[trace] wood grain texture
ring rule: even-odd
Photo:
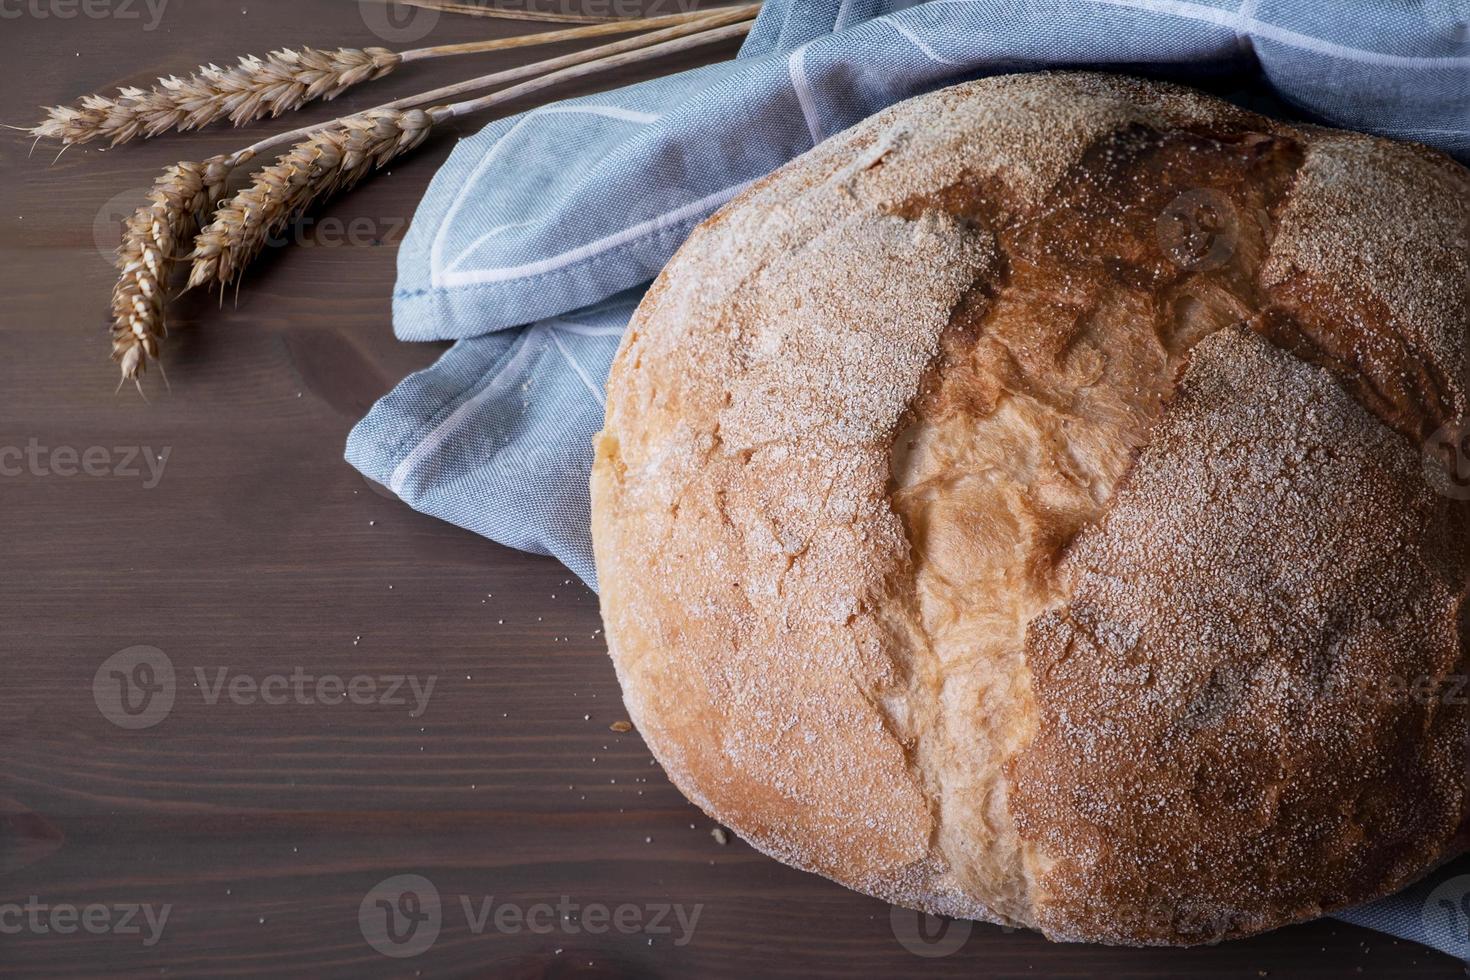
[[[1325,921],[1222,947],[1180,951],[1063,946],[981,925],[947,936],[952,954],[922,958],[897,939],[888,907],[711,837],[712,824],[669,785],[635,734],[608,730],[623,715],[592,595],[552,561],[516,553],[411,511],[358,477],[340,458],[350,425],[401,376],[433,361],[440,347],[394,342],[388,320],[396,244],[429,178],[473,119],[317,213],[316,225],[249,273],[238,306],[192,296],[179,303],[165,361],[173,388],[148,402],[114,394],[105,329],[112,225],[166,163],[230,149],[247,140],[227,128],[105,151],[75,147],[55,162],[20,139],[0,138],[0,345],[0,451],[33,447],[47,470],[0,477],[0,903],[172,907],[158,943],[139,935],[0,931],[0,973],[22,976],[746,976],[1460,976],[1458,963],[1412,945]],[[380,44],[350,0],[170,0],[152,32],[146,3],[9,3],[0,31],[0,122],[30,123],[39,105],[285,44]],[[278,674],[436,678],[425,711],[378,703],[240,703],[208,695],[221,670],[259,680]],[[431,879],[445,906],[438,941],[413,959],[380,956],[361,933],[358,907],[379,881],[405,873]],[[93,677],[110,656],[141,643],[165,652],[178,677],[173,709],[154,727],[127,731],[104,719],[93,696]],[[530,50],[414,66],[304,114],[320,119],[458,77],[543,56]],[[584,929],[590,905],[631,905],[645,927],[664,903],[701,908],[693,934]],[[474,927],[483,903],[580,907],[548,932]],[[429,40],[460,41],[535,30],[537,26],[442,16]],[[108,476],[60,475],[70,457],[56,448],[106,451]],[[111,472],[141,446],[167,458],[160,477]],[[320,234],[325,218],[371,231],[345,245]]]

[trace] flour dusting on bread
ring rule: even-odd
[[[719,821],[767,853],[898,904],[1044,929],[1053,938],[1186,944],[1244,935],[1382,895],[1442,858],[1466,816],[1464,704],[1361,698],[1398,678],[1464,674],[1465,506],[1428,490],[1415,439],[1465,410],[1466,173],[1443,157],[1371,138],[1275,123],[1178,87],[1100,75],[1047,73],[970,82],[892,107],[761,180],[699,227],[648,292],[615,361],[593,477],[593,528],[609,644],[632,719],[677,786]],[[1179,242],[1207,248],[1208,263],[1179,254]]]

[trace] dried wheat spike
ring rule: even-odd
[[[166,169],[156,180],[145,204],[127,219],[116,263],[120,273],[112,297],[112,322],[113,359],[119,363],[123,380],[137,380],[146,368],[148,358],[158,358],[160,340],[166,335],[165,308],[169,275],[180,254],[180,245],[197,229],[200,218],[222,196],[230,171],[247,158],[244,153],[213,157],[201,163],[182,162]]]
[[[250,183],[218,208],[211,223],[199,233],[189,258],[192,263],[188,288],[210,283],[231,284],[262,251],[268,240],[303,215],[314,202],[350,187],[376,169],[421,143],[446,110],[407,110],[376,109],[345,118],[299,142],[270,165],[253,174]]]
[[[235,67],[203,66],[190,76],[161,78],[153,88],[121,87],[117,96],[87,95],[71,106],[51,107],[45,120],[27,131],[33,136],[57,140],[68,146],[105,138],[115,146],[139,136],[150,138],[172,129],[185,131],[205,126],[227,116],[236,127],[267,115],[276,116],[318,99],[330,100],[352,86],[387,75],[401,63],[400,55],[383,48],[321,50],[305,47],[274,51],[266,58],[243,56]]]

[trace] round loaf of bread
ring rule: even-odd
[[[1268,120],[1183,88],[1126,78],[1072,73],[996,77],[906,101],[829,140],[751,187],[695,230],[646,295],[613,365],[592,480],[593,530],[607,638],[633,721],[681,791],[764,853],[898,905],[1039,929],[1056,940],[1187,945],[1256,933],[1393,893],[1467,846],[1467,491],[1457,480],[1470,308],[1470,175],[1446,156],[1361,135]]]

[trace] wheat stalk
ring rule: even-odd
[[[440,45],[400,52],[404,63],[430,58],[505,50],[515,48],[663,28],[704,21],[726,16],[753,17],[760,7],[760,3],[748,3],[739,5],[674,14],[632,19],[595,20],[583,26],[474,42]]]
[[[150,138],[171,130],[188,131],[228,118],[236,127],[265,116],[278,116],[317,99],[331,100],[352,86],[387,75],[401,63],[400,55],[383,48],[321,50],[307,47],[274,51],[266,58],[245,55],[231,69],[208,64],[187,77],[162,77],[150,90],[124,86],[115,97],[88,94],[71,106],[49,107],[47,118],[27,131],[34,137],[58,140],[67,146],[107,138],[113,147],[139,136]]]
[[[396,52],[381,47],[320,50],[310,47],[279,49],[265,58],[244,55],[231,69],[207,64],[184,78],[173,76],[159,79],[152,88],[122,87],[115,96],[88,94],[71,105],[47,108],[45,120],[22,130],[37,138],[54,140],[68,146],[106,139],[113,147],[139,137],[152,138],[172,130],[191,131],[227,118],[237,127],[267,116],[276,117],[312,101],[333,99],[351,87],[386,76],[402,64],[428,59],[488,52],[695,23],[713,15],[707,11],[593,23],[579,27],[483,41],[425,47]],[[747,5],[716,12],[754,11],[759,5]]]
[[[700,46],[743,37],[754,25],[753,15],[749,8],[732,8],[728,12],[709,15],[689,26],[642,36],[634,41],[645,41],[658,37],[678,38],[632,50],[630,42],[617,42],[582,54],[605,52],[602,57],[541,75],[523,83],[487,95],[445,106],[448,116],[457,117],[475,113],[510,102],[545,88],[612,70],[632,64],[685,51]],[[440,89],[435,99],[451,92],[456,95],[468,90],[485,87],[483,79]],[[411,101],[424,101],[420,95]]]
[[[211,221],[195,236],[187,288],[234,282],[271,238],[319,200],[350,187],[375,170],[422,143],[436,124],[513,100],[549,86],[698,46],[741,36],[750,30],[756,4],[712,14],[657,32],[462,82],[391,102],[341,119],[272,136],[238,152],[199,164],[179,163],[158,179],[146,205],[128,221],[118,263],[121,275],[114,292],[113,356],[120,364],[123,379],[137,382],[149,359],[157,359],[165,330],[166,285],[181,243],[197,230],[197,215],[218,201],[231,171],[270,148],[291,146],[271,164],[252,174],[249,184],[218,206]],[[486,96],[425,109],[418,106],[527,76],[539,76]]]
[[[553,23],[557,22],[595,24],[615,22],[621,18],[593,15],[553,12],[544,12],[528,9],[504,8],[491,5],[457,2],[453,0],[378,0],[386,3],[451,13],[510,20],[521,20]]]

